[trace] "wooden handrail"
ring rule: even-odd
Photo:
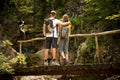
[[[84,34],[73,34],[69,36],[72,37],[87,37],[94,36],[95,37],[96,49],[96,55],[95,53],[96,56],[94,57],[97,57],[99,62],[100,62],[101,54],[99,52],[98,40],[98,36],[106,35],[111,34],[115,34],[120,33],[120,29],[116,30],[108,31],[96,33]],[[19,52],[22,53],[22,43],[24,43],[33,41],[38,40],[45,40],[45,37],[41,38],[35,38],[27,40],[20,40],[18,41],[19,45]]]
[[[96,36],[100,36],[104,35],[113,34],[120,33],[120,29],[116,30],[108,31],[96,33],[83,34],[71,34],[70,37],[83,37]],[[45,37],[41,38],[35,38],[27,40],[19,40],[18,43],[24,43],[33,41],[38,40],[45,40]]]
[[[71,37],[83,37],[96,36],[100,36],[104,35],[113,34],[120,33],[120,29],[116,30],[108,31],[96,33],[83,34],[73,34],[69,36]]]
[[[18,43],[24,43],[33,41],[38,40],[45,40],[45,37],[41,38],[35,38],[27,40],[19,40]]]

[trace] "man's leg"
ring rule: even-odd
[[[58,65],[60,64],[56,62],[57,53],[56,49],[57,51],[57,38],[54,38],[53,42],[52,43],[52,57],[53,61],[52,59],[52,65]]]
[[[48,50],[50,49],[45,49],[44,58],[44,65],[47,66],[48,66]]]
[[[52,48],[52,58],[55,59],[56,59],[56,48]]]
[[[57,38],[52,38],[52,58],[55,59],[56,59],[56,54],[57,50],[56,52],[57,48]]]
[[[44,58],[44,60],[47,60],[48,58],[48,53],[49,49],[45,49]]]
[[[57,58],[56,48],[52,48],[52,57],[53,59],[51,65],[59,65],[57,66],[61,65],[58,63],[56,59],[57,59],[56,56]]]
[[[50,38],[47,37],[46,39],[45,46],[44,59],[44,65],[47,66],[48,64],[48,52],[50,48]]]

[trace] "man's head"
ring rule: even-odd
[[[51,18],[52,17],[56,17],[56,11],[52,10],[50,13]]]

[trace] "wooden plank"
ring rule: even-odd
[[[74,75],[89,74],[120,74],[120,64],[85,64],[83,65],[78,65],[62,66],[42,66],[38,67],[24,68],[16,68],[15,73],[13,74],[14,76],[18,75],[16,76],[20,75],[18,76],[33,75]]]

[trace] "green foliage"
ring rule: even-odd
[[[120,19],[120,14],[113,14],[112,16],[108,16],[104,19],[112,20],[116,20]]]
[[[8,45],[6,44],[10,45],[13,45],[13,43],[6,39],[7,40],[3,40],[3,44]]]
[[[24,67],[22,66],[26,65],[26,63],[25,59],[26,59],[24,55],[25,54],[22,54],[18,53],[16,57],[11,60],[8,60],[7,57],[4,56],[4,54],[0,53],[0,74],[6,74],[4,73],[13,74],[14,73],[14,69],[12,68],[17,67]]]
[[[9,73],[9,74],[13,74],[14,73],[14,69],[12,68],[8,62],[8,60],[1,52],[0,55],[0,74]]]
[[[88,40],[87,45],[87,47],[91,49],[94,49],[94,51],[96,47],[95,42],[95,41],[94,37],[92,37]]]
[[[78,17],[73,17],[75,18],[70,18],[71,23],[74,24],[75,27],[78,27],[80,24],[80,18]]]
[[[26,65],[26,63],[25,59],[26,59],[24,54],[22,54],[18,53],[16,57],[11,60],[11,61],[15,66],[20,67]]]
[[[115,25],[117,29],[118,28],[120,27],[117,27],[118,23],[115,22],[118,21],[120,17],[119,14],[119,10],[120,12],[118,5],[120,5],[120,2],[116,0],[112,1],[114,0],[86,0],[87,2],[87,3],[84,8],[84,24],[86,29],[87,27],[92,26],[89,28],[93,28],[92,31],[102,31],[106,30],[113,29],[113,28]],[[108,20],[117,20],[115,21],[106,21]],[[90,31],[89,32],[92,30],[90,29],[89,29]]]
[[[72,24],[72,33],[79,33],[80,31],[79,32],[80,28],[81,20],[79,17],[74,17],[76,18],[70,18],[70,20]]]
[[[1,47],[0,51],[1,49],[2,51],[0,52],[1,58],[2,59],[3,58],[4,59],[5,57],[5,61],[7,59],[1,52],[4,50],[2,50],[2,48],[5,49],[5,47],[9,45],[13,45],[13,43],[6,39],[7,40],[2,40],[0,43],[0,49]]]
[[[23,6],[21,6],[18,10],[19,12],[26,13],[33,13],[33,11],[31,7]]]
[[[12,0],[10,1],[16,4],[14,5],[18,5],[22,6],[28,4],[30,4],[32,0]]]

